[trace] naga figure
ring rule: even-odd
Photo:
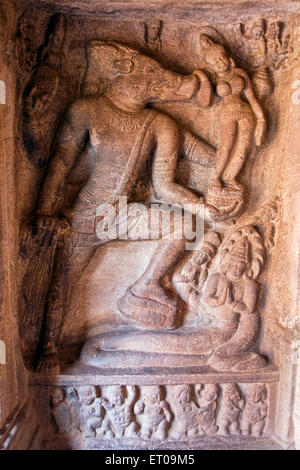
[[[263,248],[260,236],[254,228],[250,226],[235,233],[228,243],[229,248],[224,248],[223,252],[227,254],[220,260],[220,272],[212,274],[208,279],[204,295],[204,302],[209,306],[217,310],[217,320],[224,328],[236,328],[235,332],[229,340],[217,348],[209,360],[209,364],[217,370],[250,370],[266,366],[266,359],[254,351],[259,336],[260,320],[257,308],[259,285],[255,279],[259,274],[263,260]]]
[[[200,300],[205,283],[208,277],[208,268],[220,245],[220,239],[218,234],[213,231],[208,231],[205,235],[201,246],[195,251],[182,268],[181,272],[173,277],[178,286],[178,290],[186,302],[193,310],[198,311],[200,304]]]
[[[98,248],[109,240],[97,237],[97,227],[106,209],[115,205],[121,196],[130,197],[133,187],[153,151],[152,182],[157,197],[160,201],[170,204],[190,204],[191,211],[196,213],[201,202],[199,196],[175,182],[175,176],[179,146],[179,131],[174,121],[163,113],[145,106],[149,103],[170,100],[187,100],[194,96],[202,106],[208,106],[212,93],[211,85],[204,73],[199,73],[185,76],[166,70],[158,62],[122,44],[95,40],[87,45],[88,66],[83,88],[85,96],[72,103],[66,112],[56,139],[57,144],[51,158],[38,200],[37,215],[34,226],[37,240],[51,239],[60,229],[62,220],[67,220],[71,227],[58,243],[54,265],[54,274],[49,292],[45,317],[45,333],[42,340],[42,353],[38,363],[38,372],[48,374],[59,372],[58,349],[60,334],[71,303],[73,289]],[[143,275],[130,287],[118,304],[121,312],[141,326],[150,329],[171,329],[177,327],[177,296],[171,296],[162,283],[163,277],[174,265],[185,250],[185,238],[169,240],[161,239],[154,255]],[[198,148],[203,164],[211,166],[213,162],[213,154],[207,152],[207,145],[198,139],[192,149]],[[67,191],[69,179],[74,182],[77,169],[81,179],[78,191],[74,194]]]

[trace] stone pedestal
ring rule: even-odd
[[[278,367],[269,366],[259,373],[254,374],[236,373],[218,373],[209,367],[166,368],[145,368],[138,371],[130,369],[96,369],[80,366],[75,366],[64,374],[54,378],[32,375],[30,382],[31,393],[34,398],[35,408],[45,432],[43,445],[52,449],[68,448],[95,449],[226,449],[234,448],[247,449],[278,449],[282,447],[273,440],[279,373]]]

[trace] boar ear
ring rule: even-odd
[[[115,60],[113,65],[117,72],[124,74],[128,74],[132,72],[134,67],[134,64],[132,60],[128,59],[122,59],[120,60]]]

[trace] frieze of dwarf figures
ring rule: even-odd
[[[133,386],[115,385],[102,387],[98,386],[58,387],[50,390],[51,427],[53,435],[58,435],[74,433],[84,438],[110,439],[121,438],[148,440],[160,442],[167,440],[184,441],[196,438],[200,436],[219,435],[248,435],[259,437],[264,433],[268,411],[268,386],[260,383],[244,384],[227,383],[223,384],[209,383],[211,384],[160,386]]]

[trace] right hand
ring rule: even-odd
[[[52,241],[57,233],[60,227],[62,221],[58,218],[53,216],[39,215],[34,219],[33,225],[33,234],[38,244],[43,246],[47,244],[47,245],[51,245]]]

